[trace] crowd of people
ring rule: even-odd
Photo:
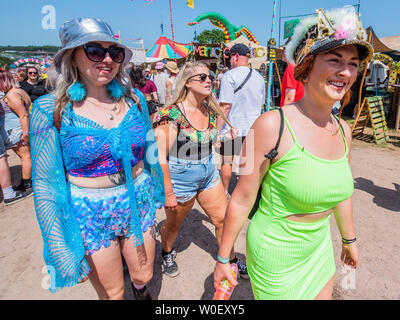
[[[285,58],[289,65],[283,80],[281,108],[261,114],[266,97],[265,81],[258,71],[249,67],[250,50],[245,44],[236,44],[226,53],[231,69],[221,66],[216,77],[203,62],[187,62],[179,67],[174,61],[158,62],[153,71],[130,63],[132,52],[116,40],[108,23],[94,18],[76,18],[63,24],[60,29],[61,50],[55,55],[50,95],[45,82],[40,80],[38,68],[32,67],[18,71],[15,78],[6,70],[0,70],[1,112],[1,138],[0,143],[1,185],[6,204],[34,193],[35,208],[44,243],[44,260],[52,269],[50,290],[54,291],[90,280],[100,299],[122,299],[124,291],[124,260],[130,276],[132,289],[137,300],[148,300],[152,298],[147,287],[152,278],[156,251],[156,210],[164,207],[166,218],[161,228],[162,251],[160,255],[164,274],[172,278],[179,275],[174,246],[182,224],[197,201],[214,226],[218,248],[214,278],[215,288],[225,278],[235,287],[239,282],[232,276],[231,265],[236,263],[239,279],[250,279],[255,299],[328,299],[332,297],[335,266],[329,223],[330,215],[334,213],[343,241],[341,261],[355,269],[359,263],[352,208],[353,181],[349,164],[352,132],[346,122],[332,113],[334,103],[348,103],[350,90],[358,75],[360,65],[373,55],[358,16],[347,7],[328,13],[348,20],[331,21],[337,31],[344,26],[351,29],[344,33],[321,33],[316,18],[301,21],[285,47]],[[18,187],[12,188],[6,152],[11,147],[22,160],[22,180]],[[247,230],[247,259],[243,262],[236,257],[234,244],[252,209],[256,211]],[[240,157],[239,179],[233,193],[229,192],[234,157]],[[221,157],[221,170],[215,164],[217,155]]]
[[[40,75],[40,69],[32,64],[24,68],[19,68],[13,73],[4,69],[0,69],[0,173],[1,171],[0,185],[3,191],[4,204],[9,205],[18,202],[29,196],[31,196],[33,192],[31,179],[32,175],[32,162],[30,152],[29,115],[33,101],[49,92],[46,87],[46,80],[42,79]],[[17,154],[21,161],[21,180],[19,186],[12,187],[11,174],[7,158],[7,149],[11,149]]]

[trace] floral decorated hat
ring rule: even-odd
[[[316,15],[305,18],[296,26],[292,38],[285,48],[285,54],[290,64],[300,65],[305,57],[310,54],[317,53],[326,52],[336,48],[348,45],[354,45],[357,47],[361,64],[370,60],[373,54],[372,46],[366,41],[366,33],[360,20],[359,14],[356,13],[353,6],[347,6],[343,8],[334,9],[325,13],[322,9],[316,10]]]

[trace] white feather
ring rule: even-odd
[[[353,6],[346,6],[346,7],[335,9],[330,10],[325,12],[328,18],[333,26],[335,30],[343,31],[347,39],[353,39],[357,37],[359,31],[358,28],[358,17],[355,11]],[[300,43],[304,38],[309,29],[314,25],[318,24],[318,15],[308,17],[304,18],[296,27],[293,34],[291,41],[287,45],[285,49],[285,54],[290,64],[295,64],[294,57],[294,52]],[[366,39],[366,34],[364,29],[364,39]]]

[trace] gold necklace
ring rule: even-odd
[[[104,112],[108,115],[109,120],[113,121],[115,118],[112,112],[116,113],[115,114],[115,115],[119,114],[120,110],[119,111],[119,106],[118,102],[115,102],[113,108],[111,110],[111,114],[109,110],[105,110],[103,109],[107,109],[105,107],[97,104],[92,101],[88,101],[97,107],[101,107],[100,108],[104,110]]]

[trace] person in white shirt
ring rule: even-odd
[[[166,93],[166,80],[167,80],[169,76],[168,75],[164,70],[164,63],[162,62],[157,62],[155,68],[156,72],[155,73],[152,77],[152,79],[155,84],[157,88],[157,94],[159,99],[159,103],[162,105],[166,104],[165,103]]]
[[[263,77],[256,71],[248,67],[250,55],[250,50],[245,44],[236,44],[225,54],[230,56],[230,62],[232,69],[224,74],[221,80],[219,99],[220,105],[223,111],[234,128],[233,130],[229,129],[221,120],[217,122],[217,126],[221,133],[225,138],[221,143],[221,147],[217,152],[221,154],[221,178],[227,194],[232,172],[232,164],[235,155],[240,155],[242,144],[251,127],[257,118],[261,115],[262,107],[265,102],[265,83]]]

